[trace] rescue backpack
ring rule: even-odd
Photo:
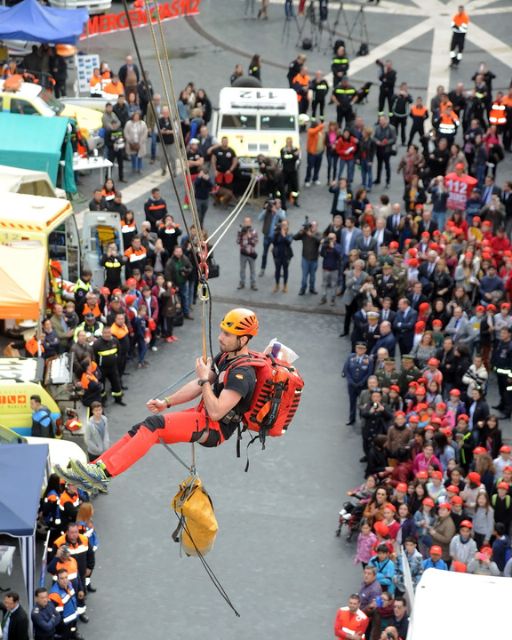
[[[242,415],[242,421],[245,429],[259,433],[260,440],[264,443],[266,435],[277,437],[286,432],[298,408],[304,385],[304,381],[295,367],[291,364],[267,354],[252,351],[247,355],[242,355],[233,359],[225,372],[226,377],[234,367],[251,366],[255,369],[256,383],[249,409]],[[218,364],[224,362],[227,357],[224,353]]]

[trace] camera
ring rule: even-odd
[[[309,216],[307,215],[306,214],[304,222],[302,226],[303,226],[304,231],[308,231],[312,228],[312,224],[309,220]]]
[[[241,233],[243,234],[247,233],[250,229],[250,226],[241,226],[240,229]]]

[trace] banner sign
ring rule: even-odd
[[[113,14],[94,15],[89,18],[85,31],[80,38],[81,40],[92,37],[126,30],[129,28],[128,23],[128,19],[125,12],[121,12]],[[151,22],[156,23],[159,17],[162,22],[182,17],[194,15],[198,15],[201,0],[169,0],[169,2],[163,2],[151,8],[150,12],[151,18]],[[145,8],[132,8],[128,12],[134,28],[147,26],[148,22],[148,17]]]

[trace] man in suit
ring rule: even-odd
[[[0,607],[3,613],[1,625],[3,640],[29,640],[29,625],[28,616],[20,604],[19,594],[13,591],[10,591],[5,594],[3,603]]]
[[[405,298],[401,298],[398,303],[398,311],[395,317],[393,325],[394,332],[397,337],[401,355],[408,354],[412,348],[413,344],[414,330],[414,326],[417,320],[418,313],[410,307],[409,299]]]
[[[391,215],[387,217],[386,222],[386,228],[391,232],[392,236],[392,240],[399,241],[400,237],[401,230],[403,225],[403,217],[401,213],[401,205],[398,203],[394,203],[392,206],[392,211]]]
[[[389,321],[393,326],[394,319],[397,313],[391,308],[394,303],[392,298],[385,296],[382,301],[382,307],[380,313],[380,321]]]
[[[430,233],[430,236],[432,236],[433,232],[437,230],[438,226],[436,222],[432,219],[432,212],[429,210],[424,210],[422,214],[422,218],[418,226],[418,236],[421,236],[422,233],[426,231]]]
[[[396,339],[392,331],[392,326],[391,322],[385,320],[380,323],[379,331],[380,335],[379,339],[375,343],[369,355],[375,356],[380,348],[385,348],[391,358],[395,358]]]
[[[438,258],[436,251],[432,250],[427,253],[427,260],[423,262],[420,266],[418,271],[419,281],[422,283],[423,287],[422,286],[423,291],[426,295],[430,294],[433,288],[433,281],[435,270],[436,265]]]
[[[376,242],[377,246],[378,251],[382,245],[388,245],[393,240],[393,236],[391,232],[386,227],[386,222],[384,218],[381,217],[376,219],[376,228],[373,234],[373,237]]]
[[[371,228],[369,224],[364,224],[362,232],[363,230],[362,236],[359,237],[356,244],[356,248],[360,250],[360,258],[365,261],[366,261],[370,252],[377,253],[377,244],[376,240],[372,237],[371,232]]]
[[[412,308],[417,312],[421,303],[428,301],[428,297],[423,294],[423,286],[421,282],[415,282],[413,286],[412,292],[410,292],[407,296],[410,302]]]
[[[512,234],[512,181],[507,181],[504,185],[502,190],[501,201],[504,207],[505,211],[505,224],[506,234],[509,238]]]
[[[351,335],[352,350],[355,351],[355,344],[360,341],[364,341],[366,332],[368,327],[368,312],[371,306],[371,302],[365,302],[361,308],[354,315],[352,319],[353,321],[353,329]]]
[[[444,333],[452,337],[454,343],[470,344],[473,339],[473,330],[470,322],[464,313],[463,309],[459,306],[456,306],[453,311],[453,314],[444,330]]]
[[[484,207],[491,204],[492,196],[496,195],[500,200],[502,195],[501,189],[494,184],[494,179],[491,175],[487,175],[484,182],[484,186],[482,190],[481,202],[481,206]]]
[[[357,248],[357,243],[362,234],[361,230],[355,226],[353,218],[349,217],[345,220],[345,225],[341,232],[341,236],[342,256],[347,263],[350,251]]]

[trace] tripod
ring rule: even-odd
[[[368,33],[366,19],[363,5],[361,5],[351,26],[350,26],[347,14],[345,10],[342,2],[340,2],[333,27],[330,31],[330,35],[329,46],[332,48],[334,44],[337,28],[341,18],[343,18],[344,23],[347,34],[347,42],[350,42],[352,53],[355,55],[365,55],[360,52],[364,43],[368,47],[369,38]],[[357,39],[361,44],[358,50],[355,48],[353,34],[359,24],[359,39]]]
[[[285,0],[285,6],[284,4],[285,14],[285,19],[283,24],[282,39],[288,42],[290,34],[291,23],[293,19],[299,33],[300,29],[297,17],[294,10],[293,4],[293,0]]]
[[[327,18],[327,4],[324,0],[320,0],[320,8],[318,17],[315,8],[315,0],[310,0],[305,12],[303,21],[301,26],[298,30],[298,37],[296,46],[300,47],[303,40],[303,36],[308,25],[309,25],[309,29],[311,44],[311,48],[316,48],[320,51],[322,38],[324,30],[330,31]]]

